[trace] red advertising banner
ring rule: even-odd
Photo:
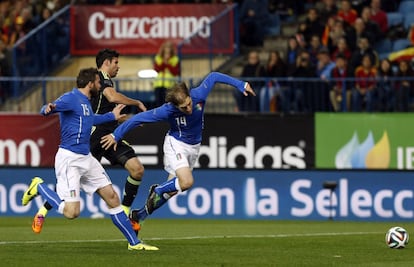
[[[46,117],[39,115],[0,115],[0,119],[2,123],[0,130],[0,166],[21,166],[44,167],[53,167],[55,155],[60,141],[59,132],[59,117],[56,115]]]
[[[232,6],[220,4],[193,4],[167,5],[154,4],[150,5],[134,5],[112,6],[101,5],[97,6],[75,5],[71,7],[71,55],[93,55],[103,48],[114,48],[124,55],[141,54],[155,54],[164,40],[170,40],[177,44],[186,39],[182,49],[183,54],[232,53],[234,49],[234,17]]]

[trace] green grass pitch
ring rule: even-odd
[[[71,266],[235,266],[414,266],[414,244],[410,244],[404,249],[391,249],[386,246],[384,239],[386,231],[393,226],[402,226],[414,237],[414,223],[316,221],[280,221],[276,220],[260,221],[222,220],[180,220],[150,219],[146,221],[140,233],[140,238],[146,242],[159,247],[160,251],[128,251],[126,242],[109,218],[101,219],[80,218],[72,221],[61,218],[47,218],[42,233],[37,235],[31,232],[31,217],[0,217],[0,266]]]

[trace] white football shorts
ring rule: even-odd
[[[198,157],[200,148],[200,144],[191,145],[177,140],[173,137],[167,134],[165,137],[163,149],[164,151],[164,169],[170,174],[175,175],[175,170],[184,167],[188,167],[192,170],[194,166]]]
[[[62,148],[59,148],[55,158],[55,172],[57,180],[56,191],[61,199],[67,202],[75,202],[80,201],[80,188],[87,194],[92,194],[99,189],[111,184],[111,180],[102,166],[90,153],[88,155],[78,154]]]

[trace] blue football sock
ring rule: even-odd
[[[58,209],[62,201],[56,192],[52,190],[46,185],[42,183],[38,184],[38,192],[43,198],[47,200],[47,202],[51,204],[53,208]]]
[[[121,206],[118,206],[120,207],[109,209],[109,211],[110,215],[113,222],[116,226],[122,233],[131,245],[135,245],[139,243],[140,243],[140,241],[137,237],[137,236],[132,227],[129,219],[123,210]]]
[[[160,195],[160,199],[154,207],[154,210],[157,209],[167,202],[167,201],[169,198],[170,197],[166,198],[165,199],[165,195],[169,196],[168,195],[167,193],[164,194]]]
[[[170,179],[158,186],[154,189],[155,193],[162,196],[164,193],[168,193],[172,192],[181,191],[181,190],[178,183],[177,177],[173,177],[175,178]]]
[[[145,207],[144,205],[144,207],[140,209],[137,211],[137,215],[138,219],[140,222],[145,220],[149,214],[148,213]]]

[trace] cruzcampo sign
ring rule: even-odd
[[[406,113],[374,113],[370,114],[366,113],[317,113],[315,117],[315,148],[316,168],[355,169],[414,169],[414,114]]]

